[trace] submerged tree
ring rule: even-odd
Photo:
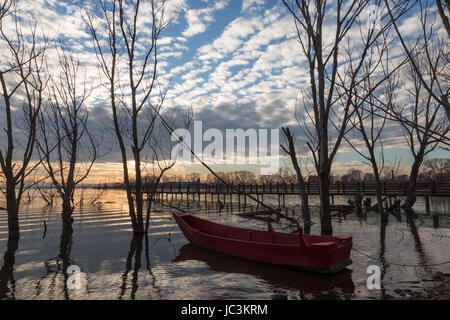
[[[35,141],[37,129],[37,121],[43,105],[44,92],[48,82],[44,75],[44,65],[45,53],[50,43],[44,37],[37,35],[37,26],[32,26],[25,33],[13,1],[4,0],[0,4],[0,44],[5,50],[0,66],[0,78],[2,106],[0,120],[2,124],[1,141],[6,141],[0,150],[0,165],[6,190],[1,190],[6,197],[8,218],[9,239],[16,239],[20,238],[19,225],[19,209],[22,197],[28,188],[26,179],[39,166],[39,161],[34,161],[33,156],[35,149]]]
[[[415,197],[417,181],[421,167],[427,155],[437,148],[450,131],[450,125],[443,111],[433,98],[431,94],[424,87],[413,67],[410,65],[405,71],[403,83],[408,95],[406,103],[399,101],[396,105],[396,112],[404,117],[409,119],[411,123],[416,124],[412,126],[407,123],[400,123],[403,130],[403,134],[413,157],[413,162],[410,169],[406,201],[403,207],[407,213],[414,213],[413,207],[416,201]],[[431,88],[436,84],[433,78],[430,83]],[[441,133],[437,136],[433,136],[430,132],[436,132]],[[425,129],[419,131],[419,126]]]
[[[353,103],[355,112],[354,117],[350,120],[353,128],[356,132],[355,139],[344,136],[345,139],[355,152],[359,154],[363,159],[363,163],[372,168],[373,179],[376,185],[376,191],[377,209],[385,219],[387,217],[383,206],[382,183],[382,175],[385,168],[385,164],[383,138],[383,132],[388,122],[389,115],[381,109],[381,105],[392,106],[396,89],[398,73],[390,70],[392,68],[389,53],[389,48],[393,41],[389,41],[385,38],[381,46],[377,46],[376,50],[370,53],[368,59],[364,62],[363,70],[367,75],[362,82],[354,88]],[[371,73],[372,68],[381,69],[378,73]],[[394,69],[397,70],[404,64],[405,60]],[[377,80],[383,78],[383,83],[379,84]],[[363,144],[358,145],[362,138]]]
[[[415,195],[417,181],[420,169],[427,155],[440,146],[450,146],[448,135],[450,128],[450,106],[448,102],[450,91],[450,53],[447,38],[440,36],[438,32],[440,24],[437,20],[434,3],[430,0],[418,0],[417,5],[418,32],[412,37],[405,38],[394,19],[393,23],[394,29],[408,60],[408,64],[401,72],[401,86],[403,90],[397,94],[397,102],[387,109],[400,124],[413,158],[413,162],[410,169],[406,201],[403,207],[409,213],[414,214],[413,206],[416,201]],[[387,5],[389,15],[392,20],[392,8]]]
[[[40,133],[37,139],[38,150],[43,160],[43,166],[62,199],[62,214],[63,228],[68,231],[72,231],[72,214],[74,210],[74,196],[77,186],[87,178],[95,162],[100,156],[100,144],[91,133],[88,127],[89,112],[87,102],[91,90],[87,82],[85,73],[84,76],[80,69],[80,64],[61,44],[58,50],[58,72],[51,80],[48,105],[39,118]]]
[[[163,105],[165,94],[158,86],[158,42],[161,32],[166,28],[170,21],[165,15],[166,0],[127,1],[119,0],[102,0],[95,3],[92,8],[87,8],[83,17],[91,36],[102,73],[106,79],[106,85],[109,95],[115,133],[122,158],[123,170],[130,216],[134,233],[144,233],[143,202],[143,176],[142,171],[144,152],[153,133],[155,126],[155,122]],[[134,173],[135,183],[133,184],[130,178]]]
[[[294,19],[302,54],[306,57],[309,72],[308,93],[304,95],[303,104],[305,113],[304,129],[313,158],[319,181],[321,231],[323,235],[329,235],[333,232],[330,209],[330,175],[334,159],[348,130],[349,122],[355,111],[352,107],[353,98],[355,94],[354,88],[375,70],[371,70],[369,74],[363,70],[364,61],[368,60],[368,53],[391,23],[379,15],[379,28],[364,28],[361,23],[362,13],[368,13],[370,1],[364,1],[358,0],[346,1],[339,0],[331,2],[321,0],[309,1],[296,1],[283,0],[284,4],[292,15]],[[409,8],[402,5],[405,1],[398,1],[393,13],[394,19],[398,19]],[[366,17],[364,24],[370,19],[374,19],[378,17]],[[384,81],[380,79],[378,83]]]

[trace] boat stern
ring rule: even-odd
[[[325,236],[327,237],[319,236],[315,236],[311,239],[321,240],[321,242],[315,242],[310,243],[304,256],[306,263],[314,267],[317,271],[330,274],[337,273],[352,263],[351,257],[352,243],[352,236],[346,236],[335,237]]]
[[[351,257],[352,243],[352,236],[346,237],[337,237],[337,246],[329,251],[329,267],[330,273],[335,273],[343,269],[352,263]]]

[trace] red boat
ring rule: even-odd
[[[350,256],[352,245],[352,236],[325,236],[305,235],[301,227],[298,234],[292,234],[275,232],[268,217],[268,231],[263,231],[239,228],[218,224],[184,213],[176,211],[172,214],[183,233],[189,241],[203,248],[250,260],[272,264],[293,267],[301,269],[330,274],[336,273],[352,263]]]

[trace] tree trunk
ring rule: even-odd
[[[63,230],[68,233],[72,233],[73,231],[73,221],[72,214],[74,209],[72,206],[72,202],[69,196],[65,195],[63,198],[62,213],[61,215],[63,224]]]
[[[319,89],[320,101],[319,106],[320,112],[318,125],[316,123],[319,141],[318,150],[318,165],[317,172],[318,170],[319,188],[320,209],[321,231],[321,235],[332,235],[333,231],[331,219],[330,202],[330,185],[329,180],[331,169],[331,161],[329,158],[328,120],[328,116],[326,110],[324,97],[325,89],[325,69],[321,61],[318,62],[319,84]],[[320,46],[316,50],[320,60],[322,55],[321,39],[320,42]]]
[[[134,232],[138,234],[144,234],[144,230],[143,207],[143,197],[142,190],[143,192],[142,183],[142,178],[140,164],[140,155],[137,155],[136,160],[136,164],[135,168],[136,172],[136,186],[135,184],[136,190],[136,225],[134,229]]]
[[[377,163],[374,161],[372,161],[372,166],[376,184],[376,189],[377,199],[378,211],[379,211],[381,215],[382,221],[386,221],[387,219],[387,213],[383,206],[382,190],[382,186],[378,169]],[[374,156],[373,159],[375,159]]]
[[[19,223],[19,219],[18,215],[19,213],[19,209],[18,204],[16,200],[16,191],[14,185],[8,184],[7,186],[7,190],[6,194],[7,198],[7,204],[8,222],[9,238],[10,240],[19,239],[20,237]]]
[[[311,221],[309,204],[309,200],[307,192],[306,192],[304,183],[303,179],[301,179],[303,183],[301,185],[301,190],[302,188],[301,194],[302,212],[304,223],[304,233],[306,234],[310,234],[311,226]]]
[[[135,156],[136,162],[135,170],[136,174],[136,179],[135,183],[136,193],[135,197],[136,203],[136,224],[135,233],[139,234],[143,234],[144,232],[143,217],[143,208],[142,179],[140,167],[140,162],[139,155]]]
[[[304,233],[306,234],[310,234],[311,226],[311,219],[309,203],[309,197],[307,193],[304,180],[302,175],[301,172],[297,172],[297,179],[301,189],[301,197],[302,213],[304,224]]]
[[[325,109],[322,105],[321,110],[319,130],[319,151],[318,149],[319,157],[318,169],[319,189],[320,210],[321,230],[321,235],[332,235],[333,231],[331,218],[330,203],[330,185],[329,180],[331,168],[330,168],[328,144],[329,144],[328,135],[328,121],[325,115]],[[323,89],[319,92],[324,92]]]
[[[407,214],[412,214],[416,213],[414,212],[413,207],[416,201],[416,196],[415,196],[417,180],[418,175],[420,166],[421,166],[422,161],[423,157],[416,157],[416,158],[411,169],[411,171],[408,184],[407,195],[405,203],[403,207]]]
[[[319,189],[320,209],[321,231],[321,235],[332,235],[333,231],[331,219],[330,207],[329,190],[329,175],[328,171],[319,173]]]

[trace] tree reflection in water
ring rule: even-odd
[[[429,264],[429,260],[424,249],[419,233],[418,228],[416,225],[415,219],[413,216],[406,214],[407,222],[408,225],[411,233],[413,237],[415,247],[415,251],[418,255],[419,263],[418,267],[423,267],[424,270],[429,274],[434,274],[433,269]]]
[[[15,239],[13,240],[8,240],[7,245],[7,249],[4,255],[4,262],[2,267],[0,270],[0,300],[4,300],[8,299],[13,300],[15,299],[16,283],[14,275],[15,254],[18,248],[19,239]]]
[[[36,289],[35,299],[41,295],[42,291],[42,284],[49,278],[50,282],[44,293],[48,299],[53,295],[58,299],[71,300],[70,291],[67,286],[68,280],[70,276],[67,271],[69,267],[76,263],[70,258],[70,254],[73,242],[72,232],[63,229],[60,239],[59,253],[56,257],[45,260],[44,264],[46,271],[45,275],[40,278],[36,283],[35,289]],[[58,292],[55,293],[55,288],[62,288],[62,297],[60,297]],[[53,268],[53,263],[57,264],[54,270]],[[62,278],[61,281],[57,281],[60,279],[59,274]]]
[[[386,245],[386,228],[389,222],[389,217],[388,213],[382,213],[380,216],[380,245],[379,258],[381,265],[381,277],[380,281],[381,289],[381,296],[384,297],[386,293],[386,291],[384,283],[384,278],[387,272],[388,264],[386,261],[385,257]]]
[[[139,277],[139,272],[142,266],[142,257],[143,243],[145,240],[145,248],[146,270],[151,278],[150,284],[157,296],[161,299],[161,294],[159,289],[156,284],[157,279],[153,272],[151,268],[150,260],[149,245],[149,237],[145,235],[134,234],[132,238],[130,245],[130,249],[126,261],[126,268],[122,276],[122,282],[120,287],[119,300],[125,299],[125,294],[127,290],[127,284],[129,275],[132,270],[131,279],[131,286],[130,299],[135,301],[137,291],[139,287],[138,283]],[[134,267],[133,264],[133,258],[134,260]]]
[[[134,301],[136,292],[139,287],[137,283],[139,274],[139,270],[141,266],[141,259],[142,247],[143,235],[133,234],[133,236],[130,245],[130,249],[126,261],[126,267],[125,271],[122,276],[122,284],[120,288],[119,300],[123,300],[127,287],[127,279],[130,272],[133,269],[131,284],[131,293],[130,297]],[[135,261],[134,268],[132,267],[133,261],[133,256]]]

